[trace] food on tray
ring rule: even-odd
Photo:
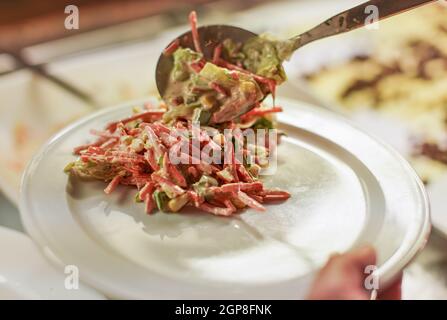
[[[306,75],[306,79],[320,96],[353,112],[361,108],[367,108],[397,119],[410,128],[414,147],[413,154],[410,160],[424,179],[429,180],[447,169],[447,150],[446,146],[447,136],[447,6],[439,4],[433,4],[381,23],[378,31],[370,31],[372,45],[376,44],[372,53],[358,55],[345,62],[327,66],[313,73]]]
[[[136,200],[145,204],[147,214],[156,209],[167,212],[176,212],[189,205],[215,215],[229,216],[241,209],[249,207],[259,211],[265,211],[263,203],[286,200],[291,196],[288,192],[277,189],[267,189],[260,180],[260,171],[269,164],[269,158],[274,152],[279,138],[268,130],[275,128],[274,113],[281,112],[281,108],[276,106],[270,107],[262,106],[261,102],[267,95],[274,93],[276,85],[286,80],[281,64],[282,60],[287,57],[285,45],[269,40],[259,40],[236,49],[237,45],[226,43],[219,47],[212,61],[205,61],[198,45],[195,12],[190,15],[196,46],[195,50],[173,46],[168,47],[163,54],[173,54],[174,66],[164,101],[155,106],[147,104],[145,110],[138,110],[130,117],[110,124],[102,131],[92,130],[92,134],[98,136],[95,142],[76,147],[74,151],[80,158],[66,166],[65,171],[85,178],[92,178],[108,182],[105,192],[109,195],[119,184],[135,186],[138,190]]]

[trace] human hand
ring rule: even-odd
[[[352,251],[345,254],[336,254],[332,256],[324,267],[319,272],[312,286],[308,299],[315,300],[370,300],[372,293],[365,288],[365,278],[371,274],[365,273],[365,267],[376,265],[376,254],[374,249],[370,246]],[[402,277],[400,276],[391,287],[379,294],[378,299],[389,300],[397,300],[401,299],[401,287]]]

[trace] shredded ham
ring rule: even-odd
[[[214,50],[213,55],[212,63],[216,65],[217,65],[221,57],[223,46],[221,43],[217,45]]]
[[[91,129],[91,134],[96,136],[96,141],[76,147],[73,152],[79,156],[77,163],[71,167],[70,171],[109,182],[104,192],[109,195],[121,184],[138,188],[136,200],[144,203],[146,214],[152,213],[156,208],[176,212],[184,206],[192,206],[206,212],[219,216],[230,216],[237,213],[239,209],[250,208],[260,211],[266,210],[262,203],[287,200],[290,196],[287,191],[266,189],[246,159],[254,159],[254,165],[261,165],[259,157],[251,152],[252,148],[244,143],[244,138],[240,131],[228,138],[224,134],[224,128],[238,129],[250,122],[269,114],[283,111],[281,107],[262,109],[259,102],[255,102],[253,109],[240,117],[239,122],[227,121],[226,126],[217,128],[195,127],[189,120],[177,119],[167,124],[162,121],[167,108],[163,102],[158,105],[146,104],[144,110],[127,118],[108,124],[104,130]],[[222,59],[223,45],[219,44],[214,48],[212,63],[228,69],[231,77],[239,81],[240,72],[251,75],[264,91],[270,91],[274,97],[276,87],[276,81],[249,72],[240,65],[234,65]],[[192,40],[196,52],[203,53],[197,27],[197,14],[193,11],[189,16],[192,33]],[[232,96],[230,90],[212,81],[208,86],[220,96]],[[207,63],[203,58],[188,65],[191,71],[199,73]],[[180,42],[177,38],[164,51],[164,55],[172,55],[180,46]],[[211,158],[210,152],[220,152],[222,163],[209,163],[203,159]],[[180,130],[188,130],[188,135],[181,138],[175,135]],[[181,159],[180,165],[171,160],[173,155]],[[219,135],[213,138],[207,129],[211,129]],[[244,160],[235,154],[241,150]],[[176,104],[179,106],[184,103],[183,99]],[[267,144],[266,152],[270,151]]]
[[[197,15],[195,11],[192,11],[189,16],[189,20],[191,28],[194,46],[196,51],[200,53],[202,53],[202,48],[201,50],[199,35],[197,27]]]
[[[108,194],[112,193],[116,188],[119,184],[121,179],[121,176],[115,176],[117,177],[113,178],[106,188],[104,190],[105,193]]]
[[[282,108],[277,106],[278,107],[275,107],[268,109],[255,108],[251,110],[242,116],[241,115],[241,120],[244,121],[248,121],[253,118],[256,117],[261,117],[267,115],[267,114],[276,113],[282,112],[283,110]]]
[[[181,204],[190,205],[212,214],[222,216],[228,216],[237,212],[241,205],[260,211],[264,211],[263,202],[287,200],[291,195],[285,191],[265,189],[262,182],[250,174],[244,164],[240,163],[236,157],[235,142],[242,148],[242,154],[246,157],[250,156],[250,147],[242,145],[244,140],[241,131],[236,130],[232,138],[227,138],[218,131],[214,132],[220,135],[218,144],[209,134],[206,128],[198,128],[185,121],[179,121],[169,126],[158,120],[147,121],[147,111],[117,122],[113,127],[109,126],[103,131],[95,129],[90,132],[97,137],[97,141],[90,144],[83,145],[74,149],[80,154],[79,161],[86,163],[88,169],[93,164],[106,167],[118,173],[110,181],[104,192],[108,194],[112,193],[119,184],[135,186],[139,189],[138,199],[145,203],[145,210],[148,214],[152,212],[156,206],[153,195],[157,191],[163,191],[175,198],[186,194],[187,198],[183,198]],[[189,154],[179,153],[185,145],[185,141],[190,153],[203,156],[201,149],[207,146],[212,150],[221,151],[222,164],[204,162],[204,157],[194,158]],[[204,176],[212,177],[218,182],[218,186],[207,187],[209,199],[198,193],[194,186]],[[187,141],[173,137],[177,128],[196,130]],[[180,155],[182,160],[181,164],[174,165],[171,161],[169,154]],[[252,110],[252,116],[273,112],[279,112],[278,108],[274,110]],[[197,139],[198,146],[193,143],[191,139]],[[105,145],[104,141],[115,141]],[[230,125],[237,130],[237,124]]]
[[[164,55],[170,55],[174,53],[180,46],[180,43],[179,39],[175,39],[173,42],[168,45],[163,52]]]

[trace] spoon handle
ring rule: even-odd
[[[400,13],[437,0],[371,0],[341,13],[327,20],[321,24],[302,34],[291,39],[295,42],[295,49],[319,39],[347,32],[365,26],[370,22],[368,18],[374,13],[378,13],[378,21]]]

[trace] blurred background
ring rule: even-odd
[[[99,109],[156,94],[154,71],[159,54],[170,40],[187,29],[187,15],[192,9],[197,10],[200,24],[226,23],[241,26],[259,33],[267,32],[283,37],[294,35],[345,9],[365,1],[351,0],[291,0],[287,1],[241,0],[107,0],[47,1],[16,0],[0,1],[0,225],[23,231],[17,208],[21,173],[33,154],[51,135],[79,118]],[[426,184],[432,197],[436,229],[426,250],[406,272],[404,280],[404,297],[409,298],[447,298],[447,203],[443,200],[447,182],[447,6],[439,2],[381,23],[376,28],[366,29],[310,45],[300,50],[286,66],[290,81],[281,88],[279,94],[312,103],[319,107],[328,108],[352,118],[362,127],[390,143],[410,161]],[[68,5],[77,6],[79,17],[78,29],[67,29],[67,20],[77,13],[66,9]]]

